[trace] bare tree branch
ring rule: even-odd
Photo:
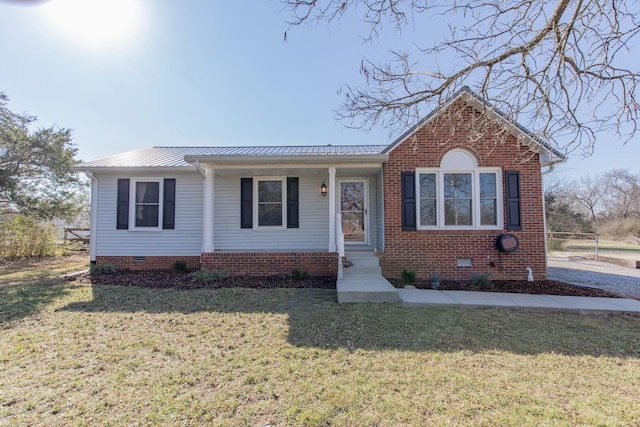
[[[292,17],[291,25],[322,21],[331,22],[350,12],[360,14],[371,30],[366,37],[374,37],[382,31],[382,25],[391,22],[400,33],[421,17],[449,21],[450,35],[429,47],[413,40],[418,47],[417,59],[408,52],[392,51],[387,62],[376,63],[367,59],[362,61],[361,72],[367,85],[363,87],[345,85],[341,91],[345,98],[336,115],[347,126],[368,130],[375,126],[398,130],[414,123],[428,111],[439,106],[456,90],[467,84],[494,106],[564,152],[578,149],[591,154],[598,133],[615,131],[626,143],[637,133],[639,106],[637,102],[638,83],[640,76],[637,63],[630,53],[637,43],[640,30],[640,3],[615,0],[459,0],[452,4],[448,1],[406,0],[282,0]],[[438,57],[456,57],[457,63],[441,66]]]

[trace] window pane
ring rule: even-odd
[[[140,205],[136,205],[136,227],[158,227],[158,223],[159,205]]]
[[[436,174],[420,174],[420,199],[436,199]]]
[[[341,211],[351,212],[364,211],[364,182],[344,182],[340,184],[341,197],[340,195]]]
[[[471,216],[471,200],[450,199],[445,201],[445,225],[451,226],[452,225],[465,225],[469,226],[472,225]]]
[[[497,225],[497,187],[496,189],[497,175],[494,173],[480,173],[480,209],[481,225]]]
[[[342,214],[342,229],[344,236],[345,241],[352,242],[364,242],[365,238],[364,231],[364,212],[362,211],[360,212],[351,212]]]
[[[282,202],[282,181],[258,181],[258,202]]]
[[[435,226],[437,217],[436,216],[436,199],[424,199],[420,201],[420,224],[424,226]]]
[[[472,225],[472,175],[465,173],[449,173],[444,175],[444,187],[445,225],[450,226],[468,226]]]
[[[481,225],[497,225],[497,217],[496,212],[497,212],[495,199],[486,199],[481,201]]]
[[[444,173],[444,199],[471,199],[472,195],[471,184],[471,174],[451,173]]]
[[[282,203],[264,203],[258,205],[258,226],[282,226]]]
[[[136,203],[159,203],[159,182],[136,182]]]
[[[496,199],[496,173],[480,173],[480,199]]]

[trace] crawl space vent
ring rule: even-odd
[[[458,258],[457,261],[457,267],[472,267],[472,260],[467,258]]]
[[[134,262],[144,262],[146,258],[143,256],[136,256],[132,257],[132,259]]]

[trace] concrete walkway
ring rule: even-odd
[[[640,316],[640,301],[634,299],[561,296],[484,292],[426,290],[420,289],[397,289],[382,276],[378,259],[372,251],[349,251],[346,258],[352,265],[343,269],[343,278],[338,280],[336,286],[339,303],[399,302],[408,307],[431,306],[447,306],[481,308],[500,307],[520,309],[583,313],[616,314],[626,313]]]
[[[399,289],[398,293],[403,305],[408,307],[427,306],[449,306],[483,308],[502,307],[560,312],[594,313],[601,314],[640,314],[640,301],[632,299],[583,297],[502,293],[457,291],[445,291],[414,289]]]

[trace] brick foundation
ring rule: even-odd
[[[322,252],[215,252],[202,254],[202,267],[216,270],[227,268],[231,276],[267,276],[285,274],[290,274],[292,269],[296,268],[302,271],[306,271],[313,276],[337,276],[338,264],[338,253]]]
[[[186,261],[188,269],[196,269],[200,267],[200,256],[142,256],[138,257],[126,256],[96,256],[96,264],[113,264],[119,269],[144,270],[165,270],[172,269],[174,263],[178,260]]]
[[[337,276],[338,264],[338,253],[320,252],[215,252],[213,253],[204,253],[200,256],[143,256],[139,257],[123,256],[96,256],[96,264],[113,264],[119,269],[144,270],[163,270],[172,269],[174,263],[178,260],[184,260],[190,269],[204,268],[217,270],[228,269],[231,276],[267,276],[285,274],[290,274],[294,268],[307,272],[313,276]]]

